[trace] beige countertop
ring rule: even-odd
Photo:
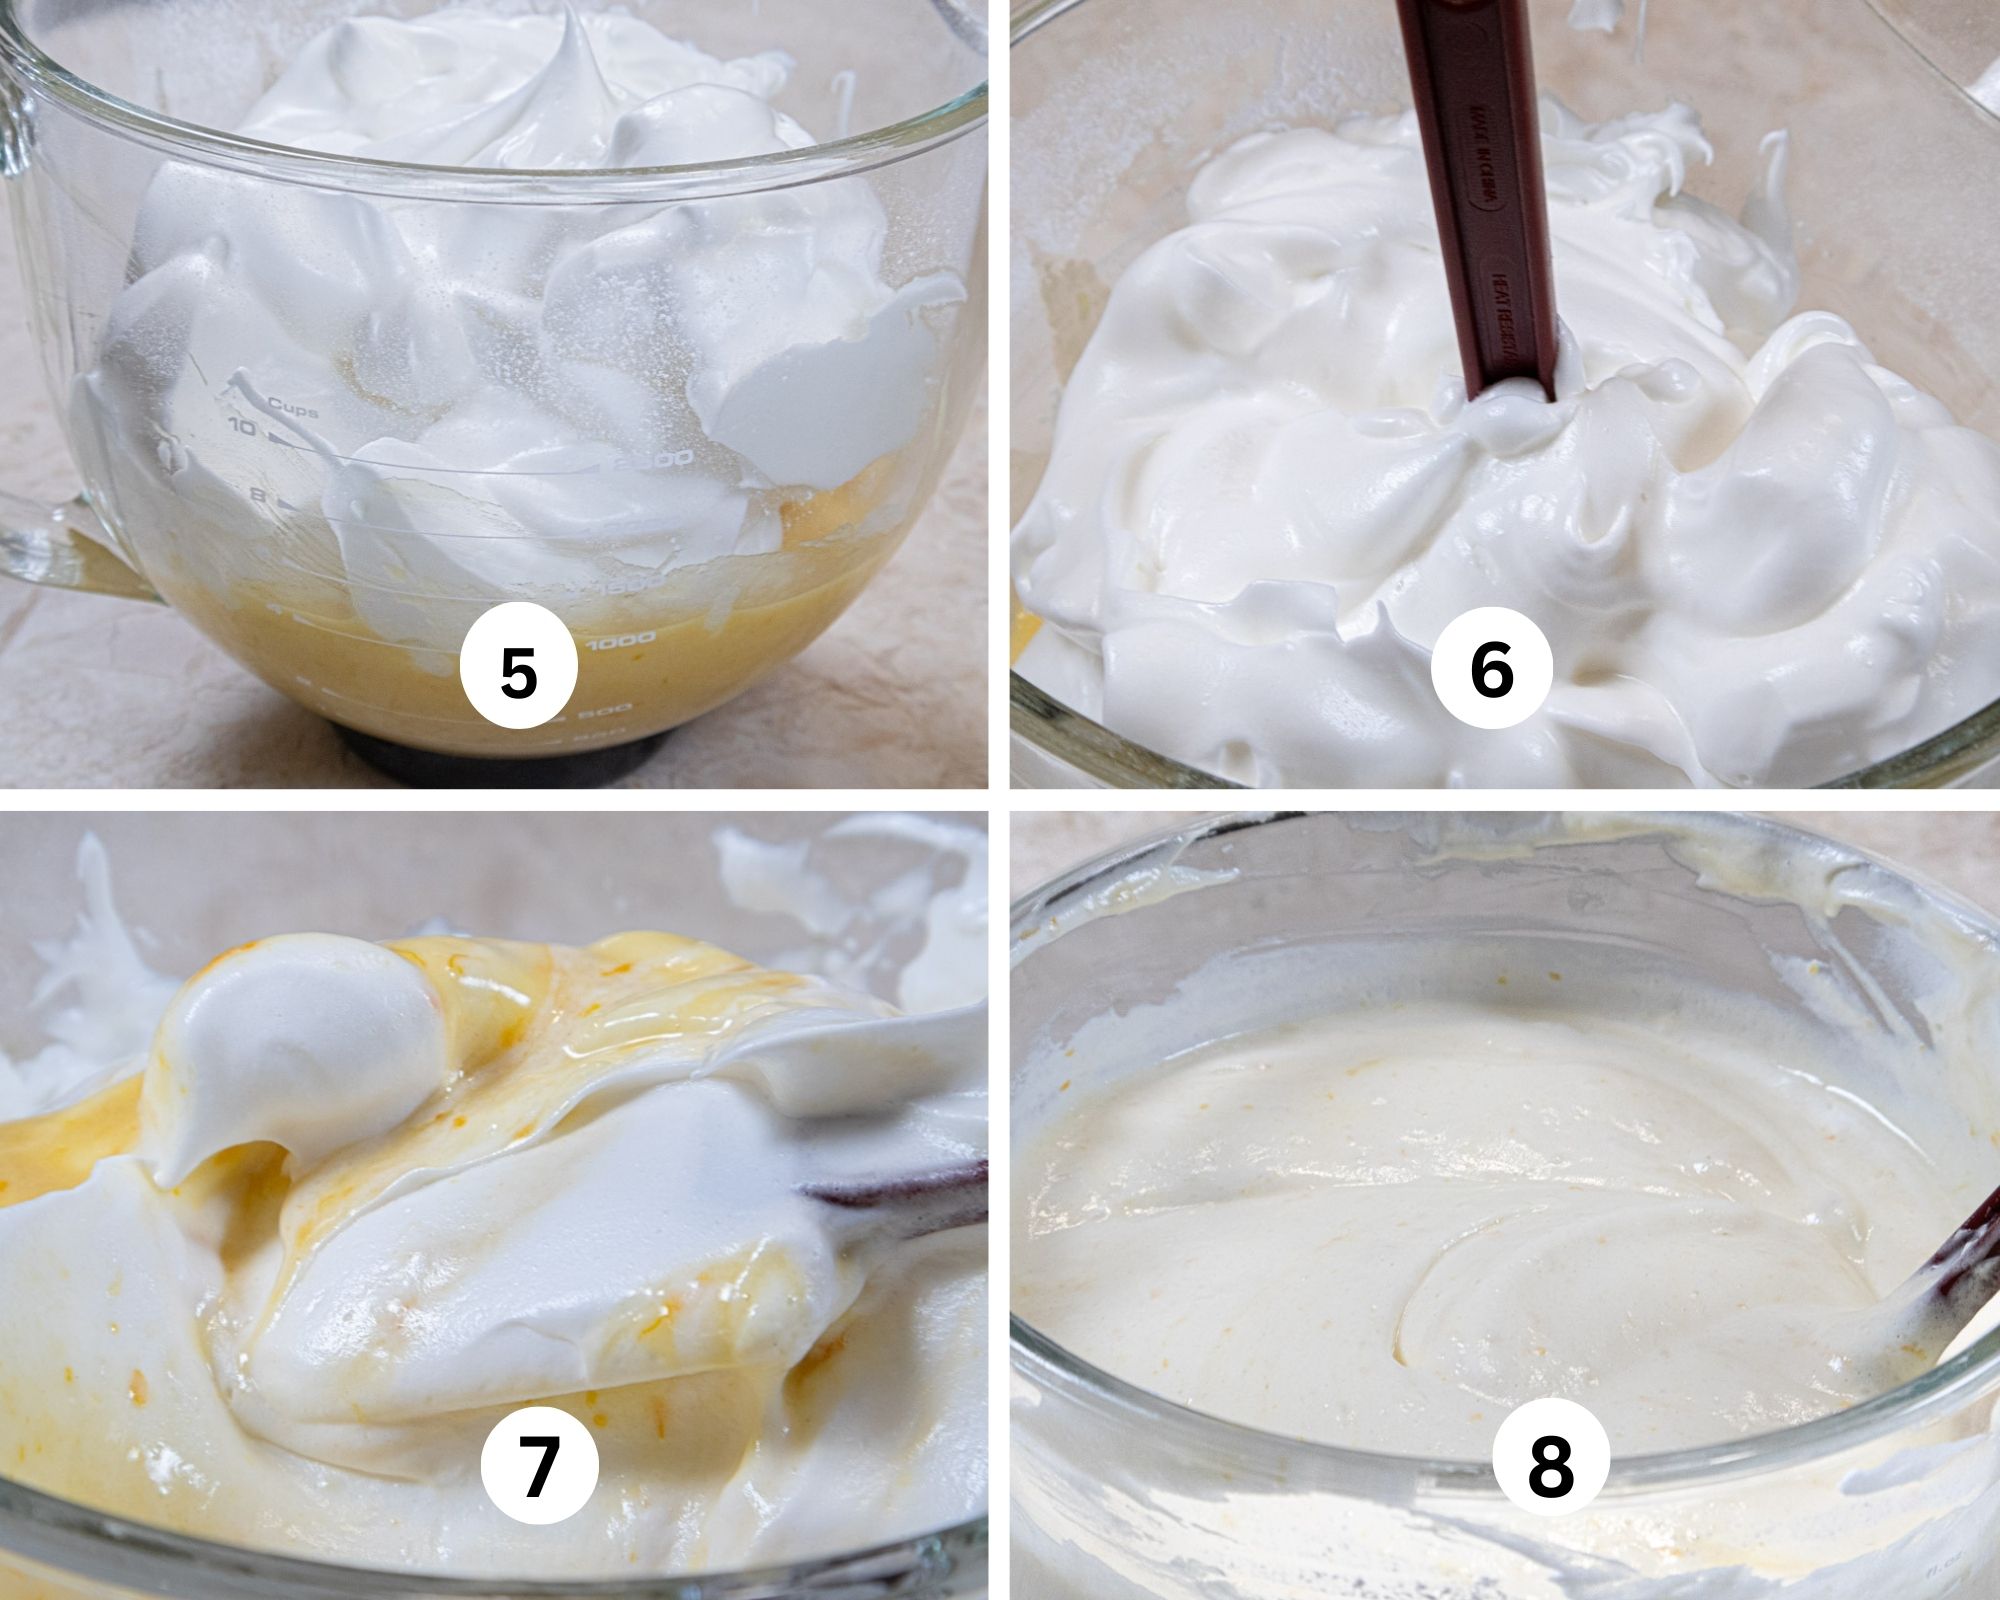
[[[936,497],[887,569],[833,628],[797,659],[735,701],[675,732],[642,770],[623,782],[627,787],[981,787],[986,782],[986,426],[983,406],[975,411]],[[387,787],[390,783],[348,752],[328,725],[257,681],[165,607],[41,589],[0,577],[0,787]],[[51,502],[68,499],[77,486],[26,320],[10,222],[0,216],[0,372],[0,488]]]
[[[1897,811],[1893,812],[1779,813],[1783,819],[1860,847],[1922,875],[1990,911],[2000,914],[2000,816],[1991,813]],[[1016,897],[1067,868],[1127,840],[1175,825],[1182,813],[1123,812],[1023,812],[1013,816],[1011,834],[1011,891]]]

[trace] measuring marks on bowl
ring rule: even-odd
[[[700,517],[680,485],[699,464],[693,449],[619,453],[602,459],[544,458],[536,465],[477,466],[433,459],[415,446],[384,439],[351,453],[333,442],[354,429],[343,398],[269,391],[241,370],[218,386],[195,364],[194,375],[215,403],[215,426],[163,443],[175,460],[259,515],[222,573],[206,570],[176,588],[218,617],[223,635],[251,634],[241,655],[336,721],[394,741],[484,755],[540,754],[627,741],[650,731],[639,688],[663,694],[660,664],[636,665],[662,637],[661,627],[617,584],[639,568],[621,526],[641,503],[659,501],[662,525],[646,530],[650,546],[672,546],[683,516]],[[575,619],[558,616],[545,602],[601,582],[604,598]],[[576,493],[607,500],[604,519],[574,515]],[[537,739],[495,743],[492,730],[539,730]],[[547,528],[534,520],[552,496],[557,508]],[[687,598],[668,594],[660,603],[688,612]]]

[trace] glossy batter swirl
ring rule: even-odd
[[[1580,1400],[1602,1419],[1620,1456],[1712,1443],[1811,1420],[1865,1397],[1836,1359],[1855,1318],[1923,1261],[1969,1204],[1914,1138],[1829,1074],[1838,1064],[1777,1054],[1680,1016],[1621,1020],[1560,1009],[1561,974],[1547,974],[1533,1007],[1423,1002],[1325,1017],[1217,1044],[1087,1098],[1060,1115],[1025,1154],[1018,1172],[1014,1306],[1031,1323],[1116,1375],[1211,1413],[1285,1434],[1394,1454],[1484,1459],[1498,1425],[1521,1403],[1551,1395]]]

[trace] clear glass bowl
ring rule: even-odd
[[[405,933],[438,916],[498,936],[576,942],[647,924],[686,928],[758,960],[792,959],[807,941],[799,923],[779,914],[745,910],[724,888],[711,833],[723,821],[763,840],[808,842],[812,863],[852,898],[897,883],[929,854],[909,841],[852,838],[818,842],[841,817],[809,814],[738,817],[602,815],[581,831],[560,815],[150,813],[90,816],[14,814],[0,833],[0,876],[10,885],[0,939],[0,1049],[20,1055],[43,1043],[28,1017],[40,965],[32,946],[70,932],[79,904],[74,858],[79,837],[92,830],[109,848],[118,908],[159,971],[192,971],[221,948],[302,927],[379,938]],[[986,1594],[986,1517],[819,1559],[756,1570],[667,1577],[542,1581],[433,1577],[344,1566],[220,1544],[109,1516],[0,1477],[0,1600],[619,1600],[927,1600]],[[839,946],[891,994],[897,972],[921,944],[901,913],[886,910],[880,921],[843,930]]]
[[[1012,1565],[1017,1592],[1049,1600],[1581,1600],[1991,1600],[2000,1587],[2000,1328],[1904,1388],[1807,1425],[1710,1447],[1616,1460],[1606,1492],[1583,1514],[1549,1521],[1514,1511],[1483,1462],[1407,1458],[1340,1449],[1234,1425],[1166,1400],[1100,1369],[1017,1318],[1012,1334]],[[1922,1027],[1921,998],[1981,963],[2000,976],[2000,922],[1853,850],[1779,824],[1722,814],[1551,819],[1529,814],[1258,813],[1200,820],[1098,857],[1025,896],[1012,910],[1012,1119],[1015,1147],[1052,1119],[1063,1081],[1144,1066],[1173,1049],[1271,1021],[1281,1005],[1257,964],[1306,950],[1327,985],[1394,982],[1427,944],[1473,951],[1424,992],[1492,991],[1476,952],[1576,979],[1643,970],[1649,980],[1709,985],[1806,1014],[1779,965],[1819,959],[1873,1016]],[[1154,1003],[1223,951],[1246,952],[1224,1012],[1188,1021],[1203,1040],[1149,1026],[1145,1062],[1064,1052],[1086,1024]],[[1730,870],[1807,860],[1826,869],[1828,914],[1718,888]],[[2000,1015],[1987,1008],[1976,1047],[2000,1063]],[[1983,1114],[2000,1128],[2000,1067]]]
[[[1854,323],[1884,362],[1946,401],[1961,422],[2000,439],[2000,298],[1987,265],[2000,245],[2000,124],[1967,91],[2000,50],[2000,14],[1978,0],[1682,0],[1648,9],[1644,55],[1563,26],[1571,0],[1530,0],[1541,80],[1582,115],[1604,118],[1677,96],[1700,110],[1725,159],[1690,176],[1689,190],[1734,212],[1750,181],[1741,155],[1780,122],[1795,134],[1789,193],[1798,227],[1804,305],[1835,310]],[[1012,34],[1012,520],[1019,521],[1043,476],[1062,389],[1100,315],[1111,286],[1142,250],[1183,223],[1185,186],[1203,159],[1264,126],[1406,107],[1410,95],[1393,8],[1358,0],[1252,0],[1222,9],[1194,0],[1036,0],[1015,12]],[[1020,787],[1238,788],[1237,784],[1137,745],[1014,674],[1011,686],[1013,777]],[[1986,780],[2000,749],[2000,701],[1918,745],[1825,785],[1860,788],[1938,787]]]
[[[619,171],[459,169],[301,151],[217,130],[239,122],[299,44],[358,9],[353,0],[0,0],[0,157],[41,361],[83,488],[56,507],[0,493],[0,573],[35,583],[169,603],[271,687],[342,726],[411,748],[474,757],[556,756],[629,743],[713,710],[804,649],[872,582],[924,510],[958,440],[985,357],[986,61],[982,17],[962,0],[860,0],[835,10],[808,0],[719,7],[692,0],[576,0],[582,12],[617,9],[725,57],[783,46],[797,67],[774,104],[818,135],[858,132],[773,156]],[[790,440],[838,442],[817,467],[788,449],[757,462],[709,434],[681,399],[720,360],[676,315],[678,289],[648,275],[590,266],[568,300],[556,282],[593,242],[670,211],[686,215],[685,237],[737,240],[879,232],[879,283],[933,295],[890,334],[904,342],[867,400],[880,417],[843,429],[841,412],[869,410],[811,366],[811,339],[755,359],[782,375],[757,393],[757,427]],[[464,304],[510,307],[504,327],[431,310],[411,323],[480,344],[476,379],[437,358],[461,415],[492,391],[530,402],[550,432],[545,447],[459,455],[425,442],[441,406],[413,375],[363,380],[358,333],[398,289],[397,271],[328,243],[359,230],[375,241],[433,241]],[[309,330],[209,317],[186,335],[151,328],[128,294],[142,230],[227,205],[219,231],[265,225],[240,253],[300,263],[287,305]],[[509,600],[553,609],[578,640],[580,671],[569,711],[534,730],[500,729],[475,712],[458,682],[458,647],[475,618]],[[795,286],[752,254],[732,256],[750,320]],[[595,404],[549,399],[578,370],[599,372]],[[423,14],[435,0],[370,0],[369,13]],[[386,415],[361,403],[373,381],[406,397]],[[250,268],[211,291],[244,294]],[[190,258],[190,219],[168,266]]]

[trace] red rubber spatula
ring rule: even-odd
[[[1933,1368],[1956,1339],[2000,1293],[2000,1190],[1996,1190],[1922,1268],[1862,1319],[1863,1333],[1841,1364],[1866,1375],[1876,1389],[1885,1392]]]
[[[1553,401],[1557,350],[1552,261],[1532,56],[1525,0],[1399,0],[1402,28],[1441,240],[1469,398],[1505,378],[1534,377]]]
[[[988,1162],[984,1159],[965,1161],[922,1172],[802,1185],[798,1192],[848,1213],[859,1226],[876,1230],[899,1242],[988,1221]]]

